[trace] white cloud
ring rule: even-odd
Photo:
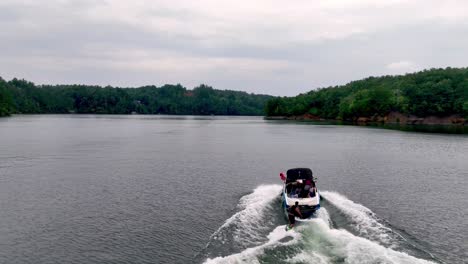
[[[386,66],[389,70],[400,73],[405,73],[414,71],[418,70],[418,68],[416,64],[414,62],[406,60],[402,60],[400,61],[391,63]]]
[[[346,1],[332,0],[315,1],[301,0],[287,2],[266,0],[249,1],[227,0],[178,0],[147,0],[133,1],[123,0],[101,1],[66,1],[56,0],[23,2],[19,4],[15,1],[6,0],[0,6],[14,6],[21,15],[19,31],[48,30],[62,26],[71,26],[81,23],[110,23],[125,24],[137,27],[143,30],[163,32],[169,35],[188,36],[199,39],[209,45],[223,45],[227,43],[253,44],[270,46],[295,42],[310,42],[345,38],[355,34],[369,33],[399,25],[418,23],[435,19],[447,22],[462,21],[468,17],[468,2],[451,0],[445,1],[437,1],[415,0],[411,1],[393,0],[350,0]]]
[[[243,43],[263,45],[274,45],[294,42],[315,41],[345,38],[355,34],[374,32],[382,29],[386,29],[401,25],[426,22],[434,19],[446,22],[461,22],[468,17],[468,2],[452,0],[444,1],[415,0],[411,1],[393,0],[350,0],[346,1],[330,0],[317,1],[301,0],[287,2],[266,0],[249,1],[227,0],[181,0],[177,1],[169,0],[151,0],[131,1],[113,0],[111,4],[95,6],[87,12],[88,18],[103,21],[117,21],[134,25],[149,30],[162,31],[172,35],[183,35],[192,36],[213,44],[238,43]]]
[[[468,38],[465,33],[468,29],[468,1],[458,0],[313,0],[278,1],[272,0],[242,1],[238,0],[100,0],[54,0],[32,1],[1,0],[0,5],[0,47],[0,74],[5,77],[24,76],[36,81],[55,83],[58,75],[62,81],[96,80],[82,74],[98,71],[108,72],[98,78],[111,85],[114,79],[128,79],[127,85],[135,84],[135,71],[143,79],[156,82],[178,81],[187,85],[211,81],[222,89],[239,89],[239,79],[254,91],[265,91],[271,88],[271,93],[292,95],[320,86],[333,85],[372,75],[403,73],[440,65],[449,66],[465,66],[468,59]],[[287,91],[285,87],[296,87]]]

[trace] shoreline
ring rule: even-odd
[[[65,116],[68,115],[72,116],[89,115],[98,115],[103,116],[107,115],[112,116],[116,116],[120,115],[125,116],[202,116],[207,117],[212,116],[216,116],[243,117],[241,116],[250,117],[264,117],[264,115],[224,115],[202,114],[155,114],[133,113],[75,113],[69,112],[71,113],[15,113],[8,115],[4,116],[0,116],[0,118],[19,116],[36,115],[61,115]]]
[[[325,119],[317,117],[312,117],[304,115],[298,116],[265,116],[264,120],[305,123],[329,125],[358,126],[378,128],[403,131],[408,132],[438,133],[443,134],[468,134],[468,120],[464,119],[461,123],[459,118],[455,120],[459,122],[447,122],[450,118],[443,119],[446,122],[434,122],[434,119],[438,121],[442,119],[425,118],[420,118],[416,119],[410,118],[406,119],[405,122],[398,122],[394,119],[390,118],[385,119],[381,118],[378,119],[374,118],[364,118],[352,120]]]
[[[419,117],[412,115],[407,115],[397,112],[392,112],[385,116],[359,117],[352,120],[329,119],[321,118],[321,117],[309,114],[286,116],[265,116],[264,120],[279,120],[302,121],[308,121],[329,122],[342,124],[363,125],[379,124],[384,125],[401,125],[399,126],[411,125],[444,126],[468,126],[468,120],[458,115],[452,115],[443,117],[435,116]]]

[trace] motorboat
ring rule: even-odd
[[[320,195],[316,186],[317,178],[313,178],[313,171],[309,168],[294,168],[287,171],[285,176],[283,172],[279,175],[283,182],[282,197],[282,205],[287,218],[289,207],[295,204],[296,200],[299,204],[299,209],[303,217],[301,218],[296,215],[296,222],[308,221],[307,220],[314,217],[315,213],[320,207]]]

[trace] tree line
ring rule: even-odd
[[[217,90],[203,84],[191,90],[180,85],[146,86],[135,88],[120,88],[83,85],[37,85],[26,80],[14,79],[7,81],[0,78],[0,116],[16,113],[52,113],[139,114],[180,114],[203,115],[244,115],[295,116],[308,114],[325,119],[355,120],[361,117],[384,116],[392,111],[420,117],[457,115],[468,118],[468,68],[427,69],[420,72],[398,76],[371,77],[339,86],[318,89],[293,97],[275,97],[267,95],[257,95],[239,91]]]
[[[370,77],[362,80],[351,82],[345,85],[318,89],[293,97],[278,97],[267,101],[266,110],[266,116],[295,116],[308,114],[325,119],[356,120],[360,117],[367,117],[384,116],[393,111],[409,115],[414,115],[419,117],[459,115],[463,117],[468,117],[468,68],[447,68],[445,69],[432,69],[410,74],[399,76]]]
[[[225,90],[217,90],[206,85],[202,85],[190,90],[181,85],[147,86],[136,88],[120,88],[83,85],[38,85],[22,79],[13,79],[7,82],[0,77],[0,116],[16,113],[28,114],[33,113],[75,113],[98,114],[129,114],[133,113],[142,114],[209,115],[264,115],[264,109],[266,102],[273,96],[250,94],[245,92]]]

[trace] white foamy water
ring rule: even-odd
[[[352,223],[351,228],[358,232],[362,236],[389,246],[394,246],[397,241],[392,241],[391,234],[397,235],[391,229],[380,223],[376,215],[368,208],[347,198],[343,195],[332,191],[320,191],[321,195],[330,203],[346,215],[346,216]]]
[[[265,237],[263,241],[234,254],[207,259],[204,263],[261,263],[265,262],[284,263],[316,263],[320,264],[333,263],[343,263],[356,264],[361,263],[410,264],[427,264],[432,262],[414,257],[406,253],[387,247],[367,237],[378,237],[382,239],[387,239],[386,234],[392,230],[379,223],[377,219],[370,209],[356,203],[337,193],[331,192],[323,192],[324,196],[347,216],[351,218],[364,237],[355,235],[345,230],[332,228],[329,212],[323,206],[317,213],[317,217],[301,223],[294,230],[286,231],[284,225],[277,226]],[[272,202],[276,197],[281,187],[277,185],[270,185],[257,187],[253,193],[242,197],[239,203],[241,210],[228,219],[212,237],[216,237],[228,230],[232,231],[240,242],[247,239],[250,243],[252,238],[260,239],[262,227],[257,225],[268,219],[262,219],[269,214],[268,211],[275,210],[274,206],[280,206]]]
[[[289,246],[294,244],[298,242],[300,235],[301,234],[292,230],[288,231],[285,230],[286,225],[276,227],[267,237],[268,241],[261,245],[249,248],[239,253],[234,254],[224,257],[219,257],[212,259],[206,260],[205,264],[226,263],[260,263],[258,257],[264,253],[267,248],[273,248],[278,245]],[[291,239],[286,242],[282,242],[282,240],[289,237]]]
[[[279,196],[281,189],[281,185],[261,185],[254,190],[253,193],[243,196],[240,200],[238,206],[239,211],[229,218],[223,224],[212,236],[210,240],[217,240],[223,243],[230,239],[235,239],[237,243],[254,243],[258,241],[263,241],[266,239],[260,236],[261,231],[268,230],[271,217],[266,215],[272,208],[272,206],[277,206],[272,202]]]
[[[428,264],[432,262],[414,257],[402,252],[396,251],[364,238],[352,234],[345,230],[334,229],[330,228],[327,222],[322,219],[315,219],[304,225],[297,228],[296,231],[285,231],[284,226],[280,226],[275,229],[269,234],[267,242],[261,245],[249,248],[239,253],[207,260],[205,263],[260,263],[260,258],[265,257],[266,249],[275,250],[275,247],[284,246],[300,248],[302,250],[293,256],[285,259],[277,259],[277,263],[324,263],[375,264],[375,263],[398,264]],[[285,243],[281,243],[281,239],[289,236],[293,239]]]
[[[420,263],[433,263],[426,260],[416,258],[405,253],[394,250],[362,237],[354,235],[345,230],[330,228],[327,222],[320,219],[316,219],[302,230],[301,242],[304,246],[302,252],[288,261],[295,263],[348,263],[352,264],[356,263],[402,263],[400,264],[409,263],[417,264]]]

